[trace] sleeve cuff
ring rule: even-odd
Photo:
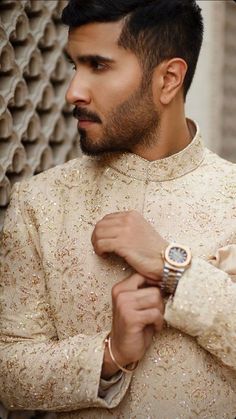
[[[112,389],[112,393],[116,390],[115,386],[116,387],[120,390],[120,387],[124,373],[122,371],[118,371],[117,373],[108,380],[102,379],[101,377],[100,382],[100,384],[98,394],[99,397],[106,400],[109,398],[109,393]]]
[[[197,258],[193,258],[191,266],[184,274],[180,280],[174,298],[169,299],[167,303],[164,317],[168,324],[192,336],[198,336],[211,327],[214,322],[220,308],[224,308],[224,295],[226,291],[226,285],[232,282],[226,273],[216,268],[207,262]]]
[[[120,403],[124,397],[129,387],[132,378],[132,374],[126,374],[119,370],[117,373],[107,380],[100,378],[100,381],[98,391],[98,396],[103,404],[103,407],[109,408],[109,409],[117,407]]]

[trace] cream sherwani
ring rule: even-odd
[[[87,158],[77,159],[16,185],[6,217],[1,250],[0,399],[10,409],[57,411],[60,419],[94,418],[157,419],[197,418],[232,419],[236,416],[236,286],[234,282],[236,271],[236,166],[221,159],[204,147],[200,134],[198,129],[196,135],[189,147],[177,154],[163,160],[149,162],[133,154],[114,155],[109,158]],[[91,243],[91,234],[96,224],[105,214],[132,209],[139,211],[165,239],[191,246],[194,261],[181,279],[174,300],[168,300],[165,312],[167,327],[153,339],[153,343],[132,377],[124,374],[110,382],[100,381],[104,347],[104,339],[111,327],[111,287],[132,272],[120,258],[111,255],[105,260],[95,255]]]

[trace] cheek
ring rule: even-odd
[[[118,73],[113,72],[101,79],[97,85],[96,89],[94,91],[94,97],[95,105],[102,110],[108,111],[122,103],[126,101],[140,86],[141,78],[139,77],[135,77],[133,73],[127,72],[122,75]]]

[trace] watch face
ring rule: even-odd
[[[191,262],[191,253],[190,249],[186,246],[180,245],[173,243],[168,246],[165,252],[165,258],[168,263],[173,266],[177,268],[182,268],[180,269],[187,267]]]
[[[185,262],[187,259],[188,255],[185,249],[175,246],[174,246],[170,249],[169,254],[169,258],[173,261],[179,264],[185,263]]]

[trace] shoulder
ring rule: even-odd
[[[41,211],[45,210],[45,214],[54,209],[61,208],[65,205],[62,203],[66,201],[73,191],[77,191],[84,190],[86,184],[89,185],[93,183],[99,171],[98,169],[96,160],[86,157],[81,157],[50,169],[32,177],[15,184],[12,190],[10,205],[19,205],[23,211],[28,210],[28,212],[32,210],[38,212],[41,207]]]
[[[236,164],[225,159],[221,157],[207,148],[205,150],[205,158],[203,164],[209,165],[208,166],[208,168],[210,173],[214,173],[216,176],[220,175],[224,177],[229,175],[230,173],[234,178],[236,175]]]
[[[87,176],[93,172],[95,163],[90,159],[86,157],[80,157],[72,160],[68,162],[57,166],[32,177],[24,180],[15,187],[19,190],[20,194],[32,195],[33,196],[43,193],[43,195],[54,195],[58,193],[62,190],[66,188],[70,189],[74,186],[79,186],[82,177]]]
[[[236,198],[236,164],[226,160],[222,158],[208,149],[206,149],[205,158],[202,165],[202,168],[207,175],[208,179],[211,180],[210,184],[215,184],[217,190],[223,192],[225,196],[233,197]]]
[[[221,157],[217,154],[207,148],[205,148],[205,162],[211,165],[212,169],[218,171],[222,171],[222,170],[227,172],[229,171],[235,174],[236,176],[236,164]]]
[[[54,167],[32,177],[24,180],[21,182],[20,187],[22,189],[44,187],[48,187],[48,186],[52,187],[62,180],[72,176],[78,171],[79,171],[83,163],[83,158],[78,158],[68,162]]]

